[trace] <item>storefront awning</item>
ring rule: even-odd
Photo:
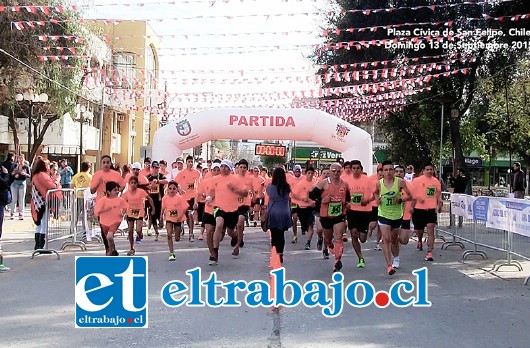
[[[80,151],[79,146],[63,145],[46,145],[43,149],[43,154],[58,155],[79,155]],[[82,152],[85,153],[85,151]]]

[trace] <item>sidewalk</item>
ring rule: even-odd
[[[32,219],[29,204],[28,204],[25,210],[24,216],[24,220],[18,220],[18,214],[15,214],[13,221],[10,218],[10,213],[6,211],[4,216],[3,231],[2,235],[4,240],[9,234],[9,238],[13,238],[13,233],[16,232],[30,232],[28,231],[34,232],[35,226]]]

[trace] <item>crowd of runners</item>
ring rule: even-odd
[[[267,232],[267,211],[268,201],[267,186],[274,184],[275,177],[285,177],[289,186],[290,212],[292,219],[292,244],[305,237],[305,250],[311,250],[316,231],[316,249],[321,251],[324,259],[334,258],[333,272],[341,271],[341,257],[349,240],[358,258],[357,268],[365,268],[365,260],[361,246],[372,234],[376,235],[376,250],[382,250],[387,273],[392,276],[400,266],[400,245],[408,244],[412,229],[418,238],[417,249],[423,250],[423,233],[426,228],[428,234],[425,261],[432,261],[437,215],[442,206],[440,181],[434,176],[434,166],[430,163],[425,164],[420,173],[415,175],[413,166],[402,167],[387,160],[377,166],[377,172],[370,176],[365,174],[362,162],[356,160],[334,163],[318,172],[308,164],[304,167],[296,165],[289,171],[282,165],[269,172],[266,168],[250,167],[245,158],[235,163],[229,160],[208,160],[204,168],[189,155],[185,160],[177,159],[169,169],[166,162],[146,159],[143,166],[138,162],[131,164],[129,173],[122,173],[114,167],[109,156],[102,156],[100,170],[90,177],[87,164],[72,180],[72,186],[78,188],[89,187],[91,193],[97,195],[94,212],[98,218],[107,255],[118,256],[113,238],[123,220],[127,222],[130,249],[126,255],[135,255],[135,249],[145,237],[143,230],[157,242],[162,228],[166,228],[170,262],[176,260],[174,244],[187,235],[188,241],[205,240],[210,253],[209,266],[218,265],[221,242],[228,233],[233,257],[238,257],[244,245],[244,231],[246,226],[260,224]],[[283,246],[276,245],[278,253],[283,257]]]

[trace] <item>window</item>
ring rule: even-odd
[[[115,70],[112,79],[114,86],[129,89],[133,89],[133,82],[135,77],[136,71],[136,61],[134,53],[123,52],[114,54],[114,68]]]

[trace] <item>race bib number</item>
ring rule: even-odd
[[[158,184],[154,186],[153,186],[149,189],[149,193],[152,194],[158,194],[159,192],[159,186]]]
[[[362,200],[363,195],[361,194],[353,194],[351,198],[351,203],[355,205],[360,205]]]
[[[194,184],[192,183],[190,184],[188,184],[187,187],[188,190],[193,190],[194,188]]]
[[[128,208],[127,215],[128,217],[136,219],[140,218],[140,209],[138,209]]]
[[[385,206],[391,206],[395,205],[394,198],[395,197],[384,197],[383,200]]]
[[[328,214],[330,217],[334,217],[339,216],[342,214],[342,202],[330,202],[328,208]]]
[[[436,190],[436,188],[434,187],[428,187],[427,190],[426,196],[429,197],[434,197]]]
[[[171,210],[168,210],[167,212],[166,219],[169,220],[171,219],[172,220],[176,219],[178,216],[178,211],[175,209]]]

